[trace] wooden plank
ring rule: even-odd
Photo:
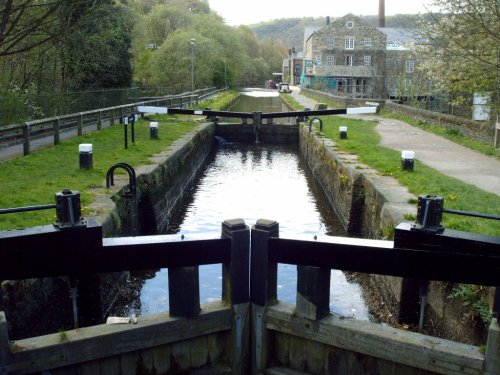
[[[141,362],[140,366],[142,366],[143,368],[142,358],[140,358],[140,353],[136,351],[137,352],[126,353],[121,355],[120,358],[120,366],[122,375],[135,375],[139,365],[139,362]]]
[[[225,220],[222,225],[221,238],[231,238],[231,262],[223,264],[223,284],[222,299],[229,304],[240,304],[249,302],[249,268],[250,232],[249,228],[242,219]]]
[[[178,372],[187,371],[191,368],[191,361],[190,354],[191,356],[190,347],[190,343],[187,341],[176,342],[176,343],[172,344],[172,368],[174,372]]]
[[[194,369],[199,368],[208,364],[209,355],[208,350],[208,336],[204,335],[194,339],[190,341],[190,368]]]
[[[325,349],[325,345],[311,340],[307,340],[306,349],[306,361],[307,365],[306,370],[314,374],[319,374],[323,372],[324,367]]]
[[[152,269],[167,267],[178,267],[231,262],[231,241],[227,239],[217,239],[181,240],[172,236],[153,236],[127,237],[107,239],[102,239],[102,227],[95,221],[89,220],[85,226],[68,230],[62,230],[51,225],[15,231],[0,231],[0,258],[4,260],[0,264],[0,279],[18,279],[79,274],[107,273],[118,271]]]
[[[239,374],[243,375],[249,373],[250,367],[250,305],[246,302],[245,303],[233,305],[233,328],[231,332],[231,351],[232,355],[229,362],[232,368],[232,373],[236,375]]]
[[[252,227],[251,234],[251,257],[250,294],[252,303],[257,305],[264,306],[277,300],[277,262],[269,261],[268,246],[270,237],[279,237],[279,225],[276,221],[262,220],[258,220],[256,224]]]
[[[121,375],[121,371],[120,358],[118,357],[112,357],[108,358],[100,359],[99,364],[99,374],[102,375]]]
[[[0,374],[2,369],[8,362],[11,354],[9,337],[8,336],[8,325],[4,311],[0,311]]]
[[[312,321],[300,317],[293,314],[293,306],[282,303],[267,308],[266,317],[266,328],[295,335],[331,346],[417,368],[442,374],[463,374],[478,375],[483,373],[484,357],[479,351],[478,347],[457,343],[416,333],[403,331],[397,329],[368,322],[342,319],[332,315],[319,321]]]
[[[220,332],[209,335],[208,340],[208,349],[210,362],[217,365],[220,365],[229,363],[229,332]]]
[[[77,372],[81,375],[94,375],[99,373],[99,363],[96,361],[91,361],[93,362],[89,362],[79,365],[78,368]]]
[[[500,285],[500,244],[490,243],[488,250],[477,254],[470,254],[461,252],[426,250],[401,249],[388,246],[392,242],[368,240],[333,238],[322,237],[315,241],[306,240],[271,238],[269,242],[269,261],[273,262],[321,267],[357,272],[419,278],[426,280],[435,280],[493,286]],[[471,242],[471,246],[475,246],[478,242]]]
[[[290,342],[290,335],[284,334],[280,332],[274,332],[274,338],[275,342],[274,349],[274,358],[281,366],[288,367],[290,364],[289,358]]]
[[[172,351],[170,345],[163,345],[152,348],[153,360],[154,366],[158,374],[162,374],[166,373],[171,370],[171,359]]]
[[[290,367],[296,369],[304,370],[306,366],[307,354],[307,341],[303,338],[294,335],[290,337],[289,346],[289,359]]]
[[[497,319],[492,319],[492,322],[490,324],[486,349],[485,366],[486,371],[492,374],[500,374],[500,326],[498,323]]]
[[[46,369],[57,368],[144,349],[190,339],[203,335],[230,330],[232,326],[232,315],[230,309],[218,303],[204,305],[200,315],[190,320],[171,318],[165,313],[140,318],[138,324],[122,325],[99,325],[66,332],[68,340],[61,344],[59,334],[54,334],[17,341],[13,343],[24,350],[15,353],[6,368],[7,372],[42,371]]]

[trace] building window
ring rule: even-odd
[[[407,60],[406,63],[406,72],[410,73],[414,72],[415,68],[415,62],[412,60]]]
[[[353,56],[351,55],[346,55],[345,58],[345,65],[350,66],[354,65],[353,64]]]
[[[364,56],[363,63],[366,66],[371,66],[371,56]]]
[[[349,21],[346,23],[346,27],[350,29],[352,29],[354,27],[354,23],[353,21]]]
[[[333,55],[328,55],[327,58],[327,65],[330,66],[335,65],[335,59]]]
[[[354,49],[354,38],[345,38],[345,49],[352,49],[350,50]]]
[[[335,38],[332,36],[328,36],[327,39],[327,46],[329,47],[333,47],[335,42]]]
[[[315,62],[317,65],[321,65],[321,57],[322,57],[320,53],[319,53],[315,55]]]
[[[367,47],[371,47],[372,45],[372,39],[370,38],[365,38],[364,41],[364,46]]]

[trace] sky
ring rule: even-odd
[[[378,0],[309,0],[305,1],[289,0],[208,0],[211,9],[224,18],[226,24],[233,26],[254,24],[265,21],[282,18],[309,17],[339,17],[351,12],[356,15],[376,15],[378,12]],[[425,5],[429,8],[430,0],[385,0],[386,15],[426,13]]]

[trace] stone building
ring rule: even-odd
[[[307,87],[313,87],[339,95],[362,98],[376,98],[397,97],[409,92],[414,80],[416,69],[416,60],[407,46],[416,41],[416,34],[407,29],[399,29],[370,26],[360,18],[350,13],[330,23],[328,17],[325,27],[318,29],[305,29],[304,48],[304,66],[301,84]]]

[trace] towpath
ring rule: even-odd
[[[400,151],[405,150],[415,151],[415,158],[421,162],[439,171],[444,174],[500,196],[500,161],[495,158],[486,156],[441,137],[412,126],[405,122],[373,115],[362,115],[357,117],[367,120],[374,120],[378,122],[375,128],[381,137],[380,145],[389,148]],[[316,101],[301,95],[299,87],[292,87],[292,97],[305,107],[313,108]]]

